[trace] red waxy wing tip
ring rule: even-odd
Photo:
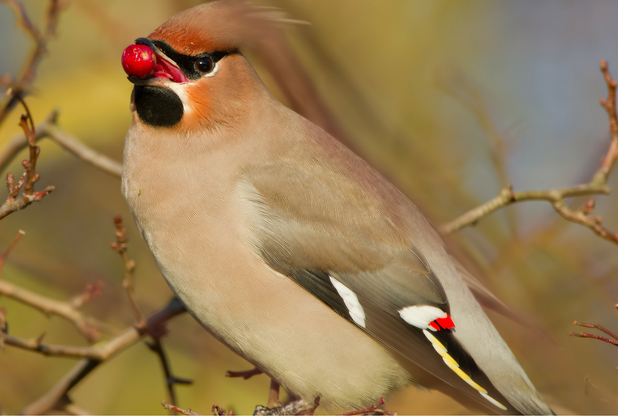
[[[443,329],[451,329],[455,327],[455,325],[450,317],[447,314],[446,318],[439,318],[434,321]]]

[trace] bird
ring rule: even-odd
[[[146,37],[139,38],[123,52],[123,65],[133,86],[130,108],[132,118],[124,146],[122,190],[137,226],[166,281],[191,314],[213,336],[286,389],[299,403],[314,404],[316,400],[329,411],[369,408],[390,393],[411,385],[443,392],[476,412],[494,414],[553,414],[466,285],[464,271],[448,253],[439,234],[416,206],[396,187],[329,133],[275,100],[241,50],[252,46],[266,27],[287,20],[279,11],[256,6],[244,1],[223,0],[197,5],[170,18]]]

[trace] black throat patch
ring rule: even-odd
[[[157,86],[141,85],[135,85],[134,90],[134,101],[136,110],[141,121],[146,124],[158,127],[170,127],[175,125],[181,121],[184,112],[183,107],[183,103],[176,93],[169,89]]]

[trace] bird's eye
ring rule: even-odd
[[[215,65],[211,57],[207,57],[202,59],[201,59],[195,63],[195,66],[196,70],[205,74],[211,72],[214,68]]]

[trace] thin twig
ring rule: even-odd
[[[86,145],[81,141],[72,136],[54,124],[49,124],[45,132],[46,136],[64,149],[78,158],[98,169],[119,179],[122,175],[122,163],[114,160],[94,150]]]
[[[46,315],[55,315],[64,319],[74,324],[78,331],[90,342],[96,342],[100,337],[100,328],[105,325],[93,318],[85,315],[67,302],[58,301],[35,293],[19,287],[5,281],[0,281],[0,294],[8,297],[30,306],[40,311]]]
[[[26,134],[21,134],[12,138],[0,151],[0,173],[6,170],[8,166],[19,153],[29,145]],[[35,139],[37,142],[42,138],[47,136],[47,129],[48,125],[56,123],[59,114],[57,109],[54,109],[44,121],[35,127]]]
[[[9,194],[6,201],[0,208],[0,220],[12,213],[25,208],[33,202],[39,201],[55,189],[53,186],[49,186],[44,190],[40,192],[34,192],[34,184],[40,178],[36,171],[36,164],[40,153],[40,149],[36,144],[36,133],[34,123],[30,112],[27,105],[20,96],[16,96],[16,100],[22,104],[27,114],[20,117],[20,125],[24,132],[29,148],[29,160],[21,162],[25,172],[17,183],[11,173],[7,174],[6,182]],[[21,196],[18,195],[21,189]]]
[[[91,372],[101,364],[101,361],[89,359],[86,359],[81,361],[76,365],[52,387],[52,389],[39,399],[22,410],[21,414],[26,415],[34,415],[47,414],[51,409],[55,408],[57,403],[65,401],[69,391]]]
[[[6,259],[14,247],[25,233],[23,230],[19,230],[18,234],[17,235],[14,239],[10,246],[7,249],[0,259],[0,280],[2,277],[2,270]]]
[[[55,34],[58,18],[61,11],[66,7],[66,3],[61,3],[60,0],[50,0],[45,19],[45,28],[43,32],[34,26],[24,9],[23,4],[17,0],[0,0],[0,2],[7,4],[14,12],[18,24],[34,42],[34,46],[27,58],[23,64],[20,74],[9,86],[7,98],[0,106],[0,125],[3,123],[10,111],[28,92],[34,80],[39,63],[47,51],[47,43]]]
[[[617,335],[603,327],[603,326],[596,324],[591,324],[583,323],[576,321],[574,321],[574,325],[576,325],[588,328],[594,328],[599,330],[607,334],[616,340],[618,340],[618,335]]]
[[[35,141],[45,138],[49,138],[71,154],[100,170],[115,177],[121,178],[122,173],[122,164],[94,150],[86,145],[78,139],[70,135],[57,125],[57,121],[59,113],[56,108],[44,121],[35,128]],[[14,136],[5,147],[0,150],[0,172],[5,170],[18,153],[28,146],[28,141],[25,134]]]
[[[199,413],[195,412],[190,409],[183,409],[172,404],[162,401],[161,403],[164,408],[184,415],[193,416],[203,416]]]
[[[491,200],[467,212],[458,218],[442,226],[441,231],[446,234],[451,233],[467,226],[474,224],[484,217],[499,209],[517,202],[536,200],[549,201],[557,213],[567,220],[587,227],[601,237],[618,244],[618,233],[612,232],[605,228],[600,217],[589,217],[594,207],[594,201],[588,203],[583,209],[575,210],[567,206],[563,199],[573,197],[598,195],[611,193],[607,183],[607,179],[618,157],[618,116],[616,112],[616,90],[617,84],[610,75],[606,61],[602,61],[600,65],[608,90],[608,98],[600,100],[602,105],[608,113],[611,141],[608,151],[603,160],[601,167],[594,176],[590,183],[568,188],[551,190],[537,191],[513,192],[511,188],[502,189],[499,195]]]
[[[618,346],[618,341],[612,340],[598,335],[585,333],[579,333],[571,332],[570,335],[571,336],[579,337],[584,338],[591,338],[599,340],[613,345]]]
[[[132,307],[136,320],[136,326],[138,329],[144,327],[145,320],[137,301],[133,283],[133,274],[136,266],[135,261],[128,257],[128,238],[127,231],[120,216],[114,217],[116,241],[110,245],[121,257],[123,262],[125,273],[123,284]],[[152,342],[147,342],[148,347],[159,356],[165,376],[166,388],[168,392],[169,399],[173,405],[177,404],[174,384],[192,384],[191,380],[184,379],[176,377],[172,374],[171,368],[161,341],[161,337],[167,332],[163,324],[158,327],[151,326],[147,327],[147,332],[152,337]]]
[[[111,243],[111,247],[121,256],[125,270],[123,284],[128,297],[136,319],[136,325],[140,326],[144,324],[144,316],[138,304],[135,293],[133,282],[133,275],[135,268],[135,261],[128,257],[127,249],[128,238],[126,229],[120,216],[114,217],[116,242]]]
[[[44,197],[55,190],[55,186],[47,186],[43,191],[37,192],[31,195],[23,195],[15,200],[11,203],[0,207],[0,219],[4,218],[14,212],[21,210],[25,208],[34,202],[38,202]]]
[[[585,333],[579,333],[571,332],[570,335],[571,336],[586,338],[591,338],[599,340],[613,345],[618,346],[618,335],[617,335],[600,325],[596,324],[590,324],[574,321],[574,325],[582,326],[582,327],[598,329],[615,339],[608,339],[608,338],[597,335]]]
[[[262,371],[256,368],[255,368],[251,370],[249,370],[236,372],[234,371],[227,371],[225,375],[227,377],[232,378],[236,378],[241,377],[245,380],[246,380],[256,375],[258,375],[262,374]]]
[[[180,378],[173,375],[170,364],[163,346],[159,335],[153,335],[153,333],[149,331],[153,341],[152,343],[146,341],[146,343],[150,350],[157,354],[161,362],[165,377],[168,394],[168,398],[173,405],[177,404],[177,400],[174,386],[177,384],[189,385],[193,383],[193,381],[189,379]]]
[[[438,72],[438,81],[445,91],[461,102],[472,114],[483,131],[488,147],[491,161],[498,177],[501,188],[508,187],[511,182],[506,165],[507,148],[504,134],[499,127],[492,113],[488,100],[482,92],[464,72],[453,69],[446,69]],[[516,210],[508,210],[506,214],[508,219],[510,232],[513,236],[517,236],[517,228],[518,220]]]
[[[89,358],[101,361],[105,360],[110,354],[110,348],[106,347],[96,347],[90,346],[84,347],[68,345],[54,345],[42,343],[43,336],[30,339],[26,339],[7,334],[0,334],[5,344],[11,346],[30,351],[38,352],[46,356],[50,356],[72,358]],[[127,338],[127,334],[123,334],[125,339]],[[113,346],[112,350],[116,349]]]
[[[46,413],[53,408],[56,403],[66,397],[70,391],[75,386],[93,370],[99,365],[130,346],[134,344],[147,333],[147,329],[140,330],[134,327],[130,327],[104,345],[96,348],[100,348],[99,359],[84,359],[71,370],[47,393],[42,397],[24,409],[21,414],[42,414]],[[147,328],[156,328],[178,315],[186,311],[185,307],[177,298],[173,298],[167,306],[150,317],[147,321]]]

